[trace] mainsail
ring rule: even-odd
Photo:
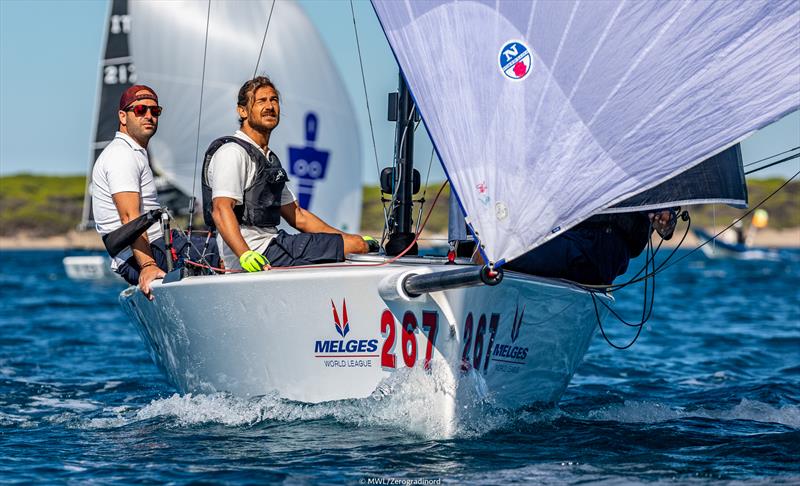
[[[278,87],[281,97],[281,123],[270,139],[270,148],[277,153],[289,173],[292,187],[301,204],[334,226],[350,231],[359,230],[361,207],[361,147],[356,118],[345,87],[318,33],[300,7],[288,2],[276,2],[270,19],[271,0],[256,0],[244,2],[210,2],[188,1],[166,2],[134,1],[131,5],[131,14],[137,25],[131,37],[132,54],[136,57],[139,80],[154,87],[165,110],[159,122],[159,134],[150,141],[151,154],[158,159],[158,167],[185,192],[198,194],[203,151],[214,138],[233,133],[239,126],[235,108],[238,90],[255,72],[268,74]],[[268,23],[269,28],[262,52],[260,43]],[[199,156],[196,152],[199,122]]]
[[[374,6],[459,199],[490,260],[511,259],[557,235],[595,213],[618,204],[632,208],[681,201],[689,202],[731,199],[732,204],[743,204],[742,195],[721,194],[717,182],[698,184],[697,193],[658,191],[655,199],[632,200],[637,195],[679,176],[800,106],[800,5],[796,1],[708,2],[542,1],[536,2],[372,0]]]

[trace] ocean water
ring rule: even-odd
[[[270,396],[246,401],[225,395],[197,396],[176,394],[150,360],[142,341],[116,302],[123,283],[70,282],[61,265],[62,251],[1,251],[0,256],[0,482],[147,483],[207,481],[228,483],[351,484],[506,484],[621,483],[800,482],[800,251],[782,251],[780,261],[708,260],[696,253],[659,276],[654,313],[637,343],[625,352],[613,349],[598,335],[558,407],[512,412],[481,407],[449,437],[439,436],[414,417],[425,413],[417,403],[359,401],[310,405],[286,402]],[[618,291],[616,309],[633,319],[641,310],[641,288]],[[632,329],[607,320],[605,330],[619,343],[631,338]]]

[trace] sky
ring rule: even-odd
[[[20,173],[55,174],[85,174],[89,164],[98,70],[108,5],[105,0],[0,0],[0,176]],[[335,63],[341,73],[360,121],[363,156],[362,179],[364,183],[376,184],[378,177],[371,141],[349,1],[343,0],[300,0],[302,5],[328,45]],[[354,5],[363,57],[380,165],[386,165],[391,159],[394,131],[386,120],[386,94],[397,87],[397,66],[370,4],[365,0],[355,0]],[[745,164],[800,145],[800,112],[796,112],[751,136],[741,145]],[[431,143],[420,128],[415,146],[416,165],[425,180],[431,153]],[[789,177],[800,169],[800,158],[758,173],[757,177]],[[431,182],[444,180],[443,172],[435,161],[430,176]]]

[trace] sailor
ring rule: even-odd
[[[97,231],[103,236],[147,211],[159,208],[154,177],[150,166],[147,149],[148,142],[156,132],[162,109],[158,104],[158,96],[152,88],[142,85],[134,85],[127,89],[120,98],[118,115],[119,123],[114,139],[108,144],[97,159],[92,172],[92,207]],[[165,250],[155,251],[154,247],[164,248],[162,229],[159,224],[154,224],[128,248],[112,260],[111,268],[132,285],[137,285],[148,298],[152,299],[150,285],[153,280],[162,278],[167,267]]]
[[[232,136],[219,138],[211,143],[205,155],[202,174],[203,205],[206,224],[215,226],[218,232],[217,240],[226,269],[241,269],[250,272],[266,269],[270,266],[290,266],[343,261],[345,253],[364,253],[377,249],[377,242],[372,238],[343,232],[330,226],[311,212],[300,207],[294,194],[286,185],[288,178],[277,155],[269,149],[270,135],[280,122],[280,101],[278,89],[267,76],[258,76],[246,82],[239,91],[237,105],[240,127]],[[277,228],[282,218],[301,233],[291,235]]]
[[[671,209],[649,213],[642,212],[597,215],[590,218],[549,241],[508,262],[504,267],[510,270],[551,278],[561,278],[584,284],[595,285],[610,285],[614,279],[626,272],[630,260],[640,255],[646,246],[654,229],[664,239],[671,239],[677,220],[676,212]]]

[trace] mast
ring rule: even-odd
[[[414,123],[419,120],[415,105],[401,72],[399,76],[398,93],[390,93],[389,102],[389,121],[396,121],[395,156],[396,163],[395,167],[385,169],[381,175],[381,184],[383,188],[391,188],[390,193],[396,193],[393,201],[389,224],[388,241],[385,246],[386,254],[391,255],[397,255],[407,248],[411,244],[415,237],[412,225],[413,194],[418,192],[420,184],[419,172],[413,168]],[[415,242],[407,254],[415,256],[418,252],[418,247]]]

